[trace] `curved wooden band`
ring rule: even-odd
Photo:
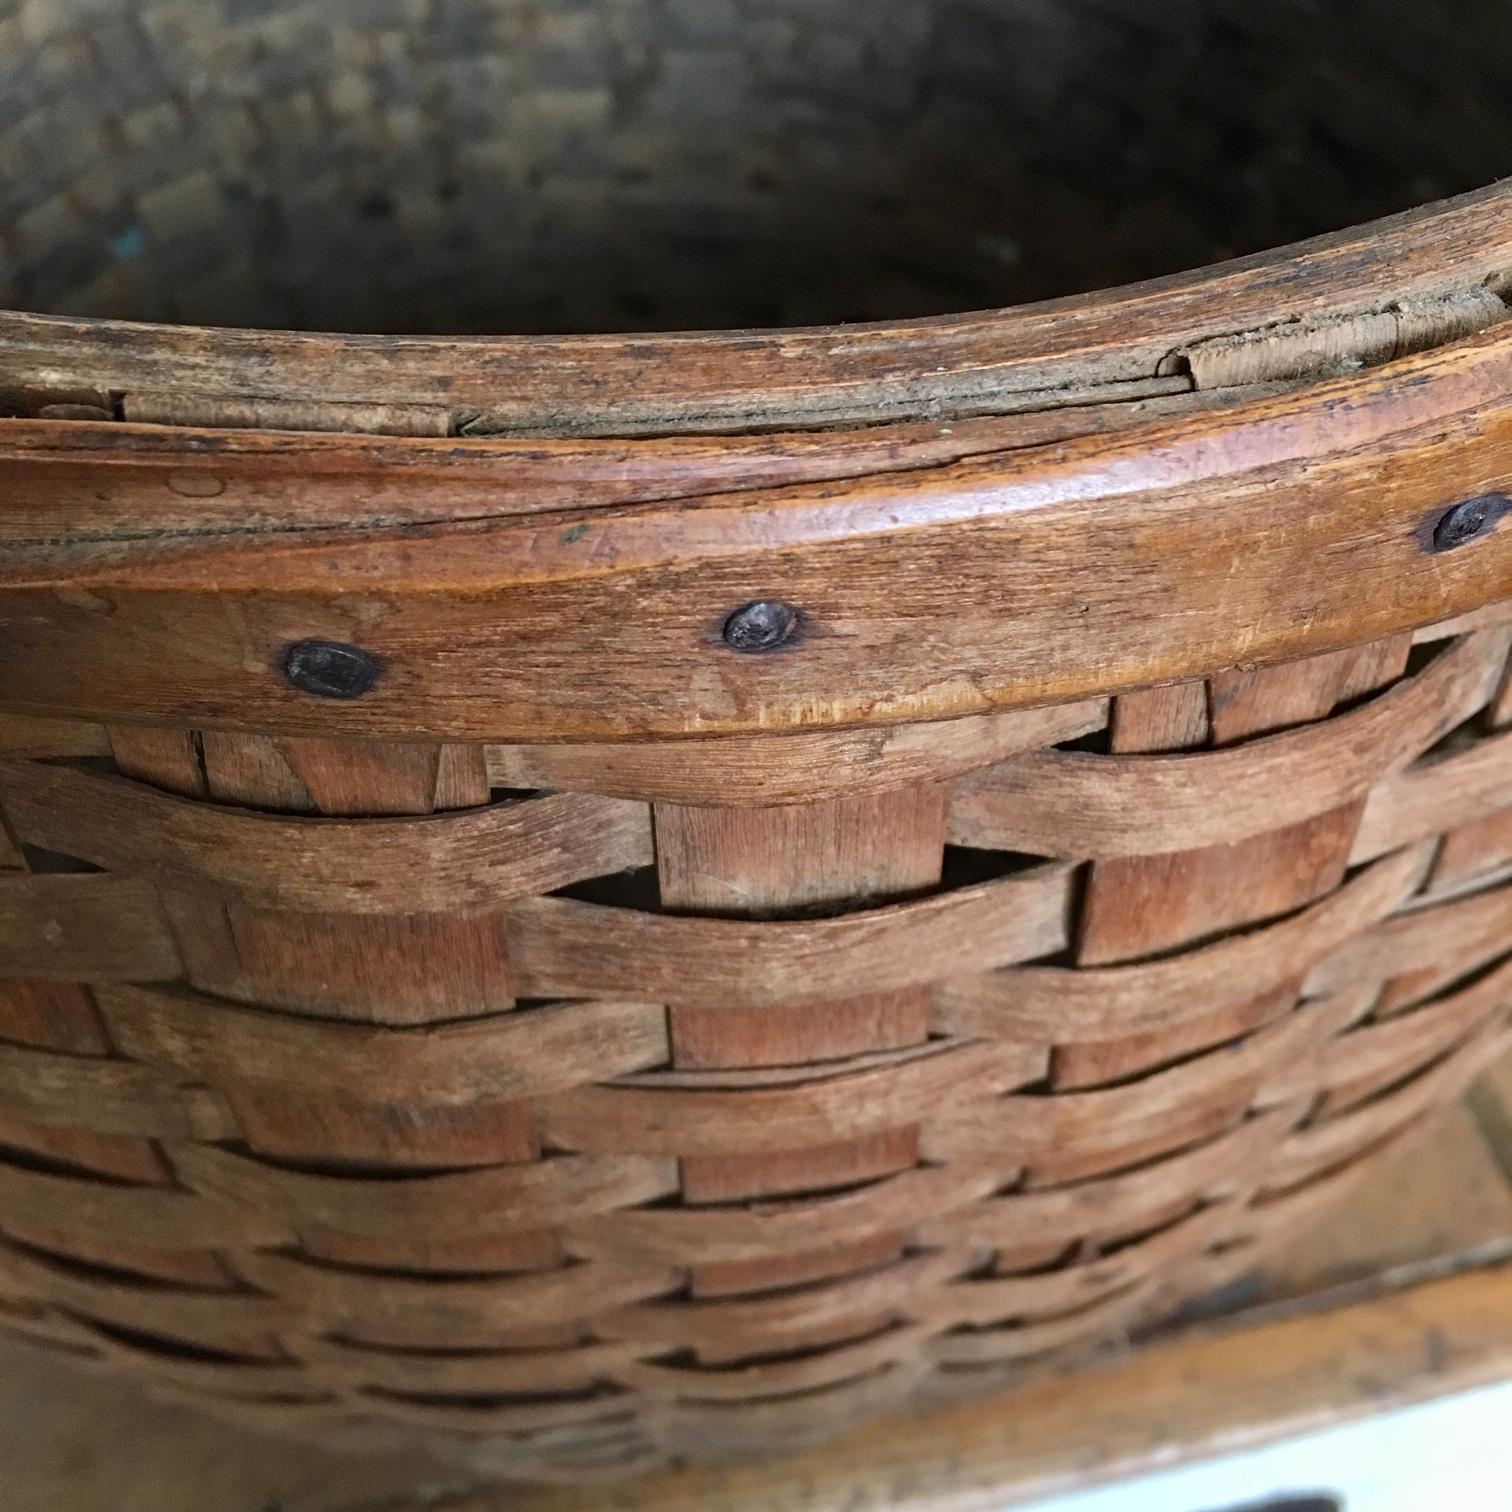
[[[1327,812],[1367,793],[1381,777],[1406,765],[1487,702],[1503,677],[1512,630],[1500,629],[1469,636],[1443,651],[1434,665],[1358,708],[1326,722],[1199,754],[1113,756],[1051,750],[1013,756],[957,786],[951,809],[950,838],[960,844],[1072,857],[1103,857],[1171,853],[1208,845],[1232,844]]]
[[[870,478],[543,518],[507,514],[424,526],[191,532],[16,540],[0,565],[0,706],[21,712],[275,732],[526,742],[765,732],[950,718],[1092,695],[1347,646],[1482,606],[1512,591],[1512,519],[1451,551],[1433,548],[1435,523],[1455,504],[1489,489],[1512,489],[1512,336],[1505,324],[1445,348],[1275,398],[1102,436]],[[349,701],[313,697],[283,680],[284,649],[310,637],[357,645],[383,664],[373,690]],[[772,655],[742,656],[719,639],[730,611],[757,598],[781,598],[800,612],[800,632]],[[80,435],[70,466],[95,468],[104,489],[133,442],[124,428],[95,443]],[[3,459],[8,482],[47,524],[48,463]]]
[[[555,891],[574,882],[653,862],[650,815],[645,805],[584,794],[544,796],[451,813],[393,818],[290,817],[184,799],[125,778],[31,761],[0,762],[5,812],[19,840],[169,886],[227,894],[260,908],[341,913],[423,913],[483,907]]]

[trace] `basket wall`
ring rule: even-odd
[[[0,888],[0,1282],[3,1326],[213,1406],[324,1434],[381,1422],[465,1438],[489,1464],[527,1475],[618,1473],[672,1459],[788,1450],[876,1412],[993,1387],[1129,1329],[1254,1263],[1278,1228],[1316,1214],[1381,1150],[1503,1048],[1508,992],[1512,615],[1486,615],[1260,671],[1042,709],[878,731],[595,747],[386,744],[9,718],[0,794],[11,843]]]

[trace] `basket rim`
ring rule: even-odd
[[[1512,596],[1512,529],[1500,528],[1512,490],[1512,322],[1364,372],[1154,424],[836,481],[659,499],[630,507],[485,512],[570,443],[443,443],[456,467],[405,467],[402,455],[436,442],[238,432],[17,420],[0,426],[0,644],[0,710],[16,715],[300,735],[550,743],[783,734],[936,721],[1062,703],[1336,650],[1464,615]],[[313,697],[282,673],[290,647],[312,638],[357,647],[382,673],[363,697]],[[721,635],[732,611],[761,598],[796,605],[799,631],[772,655],[742,656]],[[449,497],[470,498],[480,514],[381,522],[341,519],[354,502],[393,501],[432,508]],[[1495,491],[1473,540],[1439,542],[1447,516]],[[326,510],[328,519],[270,523],[255,516],[285,497]],[[178,496],[181,479],[223,482],[219,497]],[[328,471],[302,470],[314,441],[334,447]],[[51,449],[22,437],[46,431]]]
[[[475,437],[623,437],[844,427],[1044,410],[1091,399],[1140,399],[1181,390],[1180,350],[1192,343],[1316,317],[1388,308],[1404,298],[1495,284],[1512,272],[1512,178],[1486,188],[1289,245],[1147,281],[1020,306],[896,321],[834,326],[587,336],[397,336],[183,326],[0,310],[0,385],[193,396],[214,426],[217,406],[268,403],[285,408],[258,426]]]
[[[1512,594],[1512,524],[1501,525],[1512,490],[1512,324],[1499,291],[1512,244],[1512,184],[1322,241],[1320,245],[1066,303],[921,325],[886,351],[888,327],[850,330],[819,366],[832,376],[847,352],[868,352],[874,368],[840,391],[900,394],[899,362],[992,339],[1012,381],[980,418],[710,436],[691,423],[632,438],[333,434],[227,420],[246,395],[212,394],[198,423],[24,417],[0,422],[0,709],[16,714],[297,734],[542,743],[775,734],[935,721],[1066,702],[1342,648],[1481,609]],[[257,334],[127,326],[0,316],[0,375],[24,371],[47,383],[233,382],[297,372],[315,430],[331,424],[329,399],[380,406],[414,395],[403,343],[284,335],[261,365],[247,356]],[[315,697],[284,675],[289,649],[312,639],[356,647],[382,675],[358,697]],[[724,635],[732,613],[757,600],[782,600],[799,632],[773,655],[743,656]],[[506,338],[473,350],[545,356],[564,383],[592,383],[565,355],[584,342]],[[726,379],[792,340],[723,337]],[[1478,506],[1475,539],[1440,541],[1438,527],[1466,502]],[[1181,392],[1127,401],[1139,366]],[[634,363],[636,338],[604,339],[603,347]]]

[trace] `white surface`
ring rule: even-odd
[[[1274,1446],[1139,1479],[1095,1492],[1078,1493],[1036,1503],[1024,1512],[1224,1512],[1285,1494],[1331,1493],[1341,1498],[1346,1512],[1512,1512],[1512,1382],[1474,1391],[1287,1441]]]

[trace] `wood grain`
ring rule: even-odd
[[[206,414],[254,389],[303,404],[434,405],[440,379],[452,405],[483,410],[501,431],[628,433],[800,426],[913,414],[926,407],[953,413],[1076,403],[1075,383],[1107,385],[1151,380],[1165,359],[1203,340],[1276,324],[1282,313],[1303,321],[1389,309],[1393,302],[1478,288],[1506,270],[1509,191],[1496,187],[1228,265],[1174,276],[1149,285],[1030,308],[860,327],[621,338],[513,338],[458,344],[443,338],[408,337],[392,341],[327,335],[135,326],[125,342],[119,322],[86,323],[15,312],[0,325],[0,362],[8,371],[47,371],[54,387],[199,395]]]
[[[1512,874],[1503,787],[1512,641],[1512,505],[1512,332],[1504,299],[1512,190],[1504,187],[1291,251],[1057,305],[887,326],[676,336],[454,341],[163,328],[1,314],[0,532],[0,1326],[246,1420],[314,1436],[414,1432],[522,1478],[603,1477],[691,1460],[800,1449],[865,1418],[996,1388],[1168,1316],[1183,1295],[1234,1283],[1299,1227],[1356,1192],[1378,1159],[1507,1050]],[[727,625],[758,600],[793,633],[759,655]],[[365,674],[349,687],[311,677],[313,640]]]
[[[1486,1269],[1348,1303],[1325,1313],[1305,1309],[1237,1333],[1202,1329],[1068,1383],[1056,1378],[1020,1389],[1012,1400],[1014,1420],[1033,1431],[1005,1433],[1003,1407],[978,1407],[913,1422],[891,1422],[854,1433],[834,1449],[802,1451],[777,1468],[736,1467],[646,1476],[625,1492],[625,1507],[687,1512],[713,1504],[734,1509],[768,1504],[808,1512],[843,1504],[869,1512],[905,1506],[909,1512],[949,1512],[1047,1496],[1115,1475],[1131,1476],[1168,1465],[1173,1452],[1185,1460],[1248,1447],[1506,1378],[1512,1341],[1497,1320],[1506,1315],[1509,1281],[1505,1267]],[[586,1512],[600,1492],[544,1487],[507,1493],[509,1506],[524,1512]],[[507,1494],[483,1488],[441,1500],[442,1512],[497,1512]],[[1099,1424],[1095,1452],[1088,1449],[1087,1422]]]
[[[0,704],[15,711],[323,735],[535,740],[762,731],[950,717],[1095,694],[1342,648],[1461,612],[1507,594],[1510,533],[1501,527],[1451,553],[1428,552],[1423,535],[1448,506],[1512,479],[1500,408],[1510,338],[1498,331],[1292,395],[1184,421],[837,488],[814,485],[534,522],[472,521],[410,529],[202,534],[15,546],[0,568],[0,621],[8,647]],[[346,702],[312,699],[285,685],[275,669],[287,644],[311,636],[358,643],[386,660],[372,693]],[[740,656],[718,641],[725,616],[753,598],[775,596],[797,605],[806,628],[776,655]],[[1136,607],[1158,600],[1169,612],[1152,617]]]

